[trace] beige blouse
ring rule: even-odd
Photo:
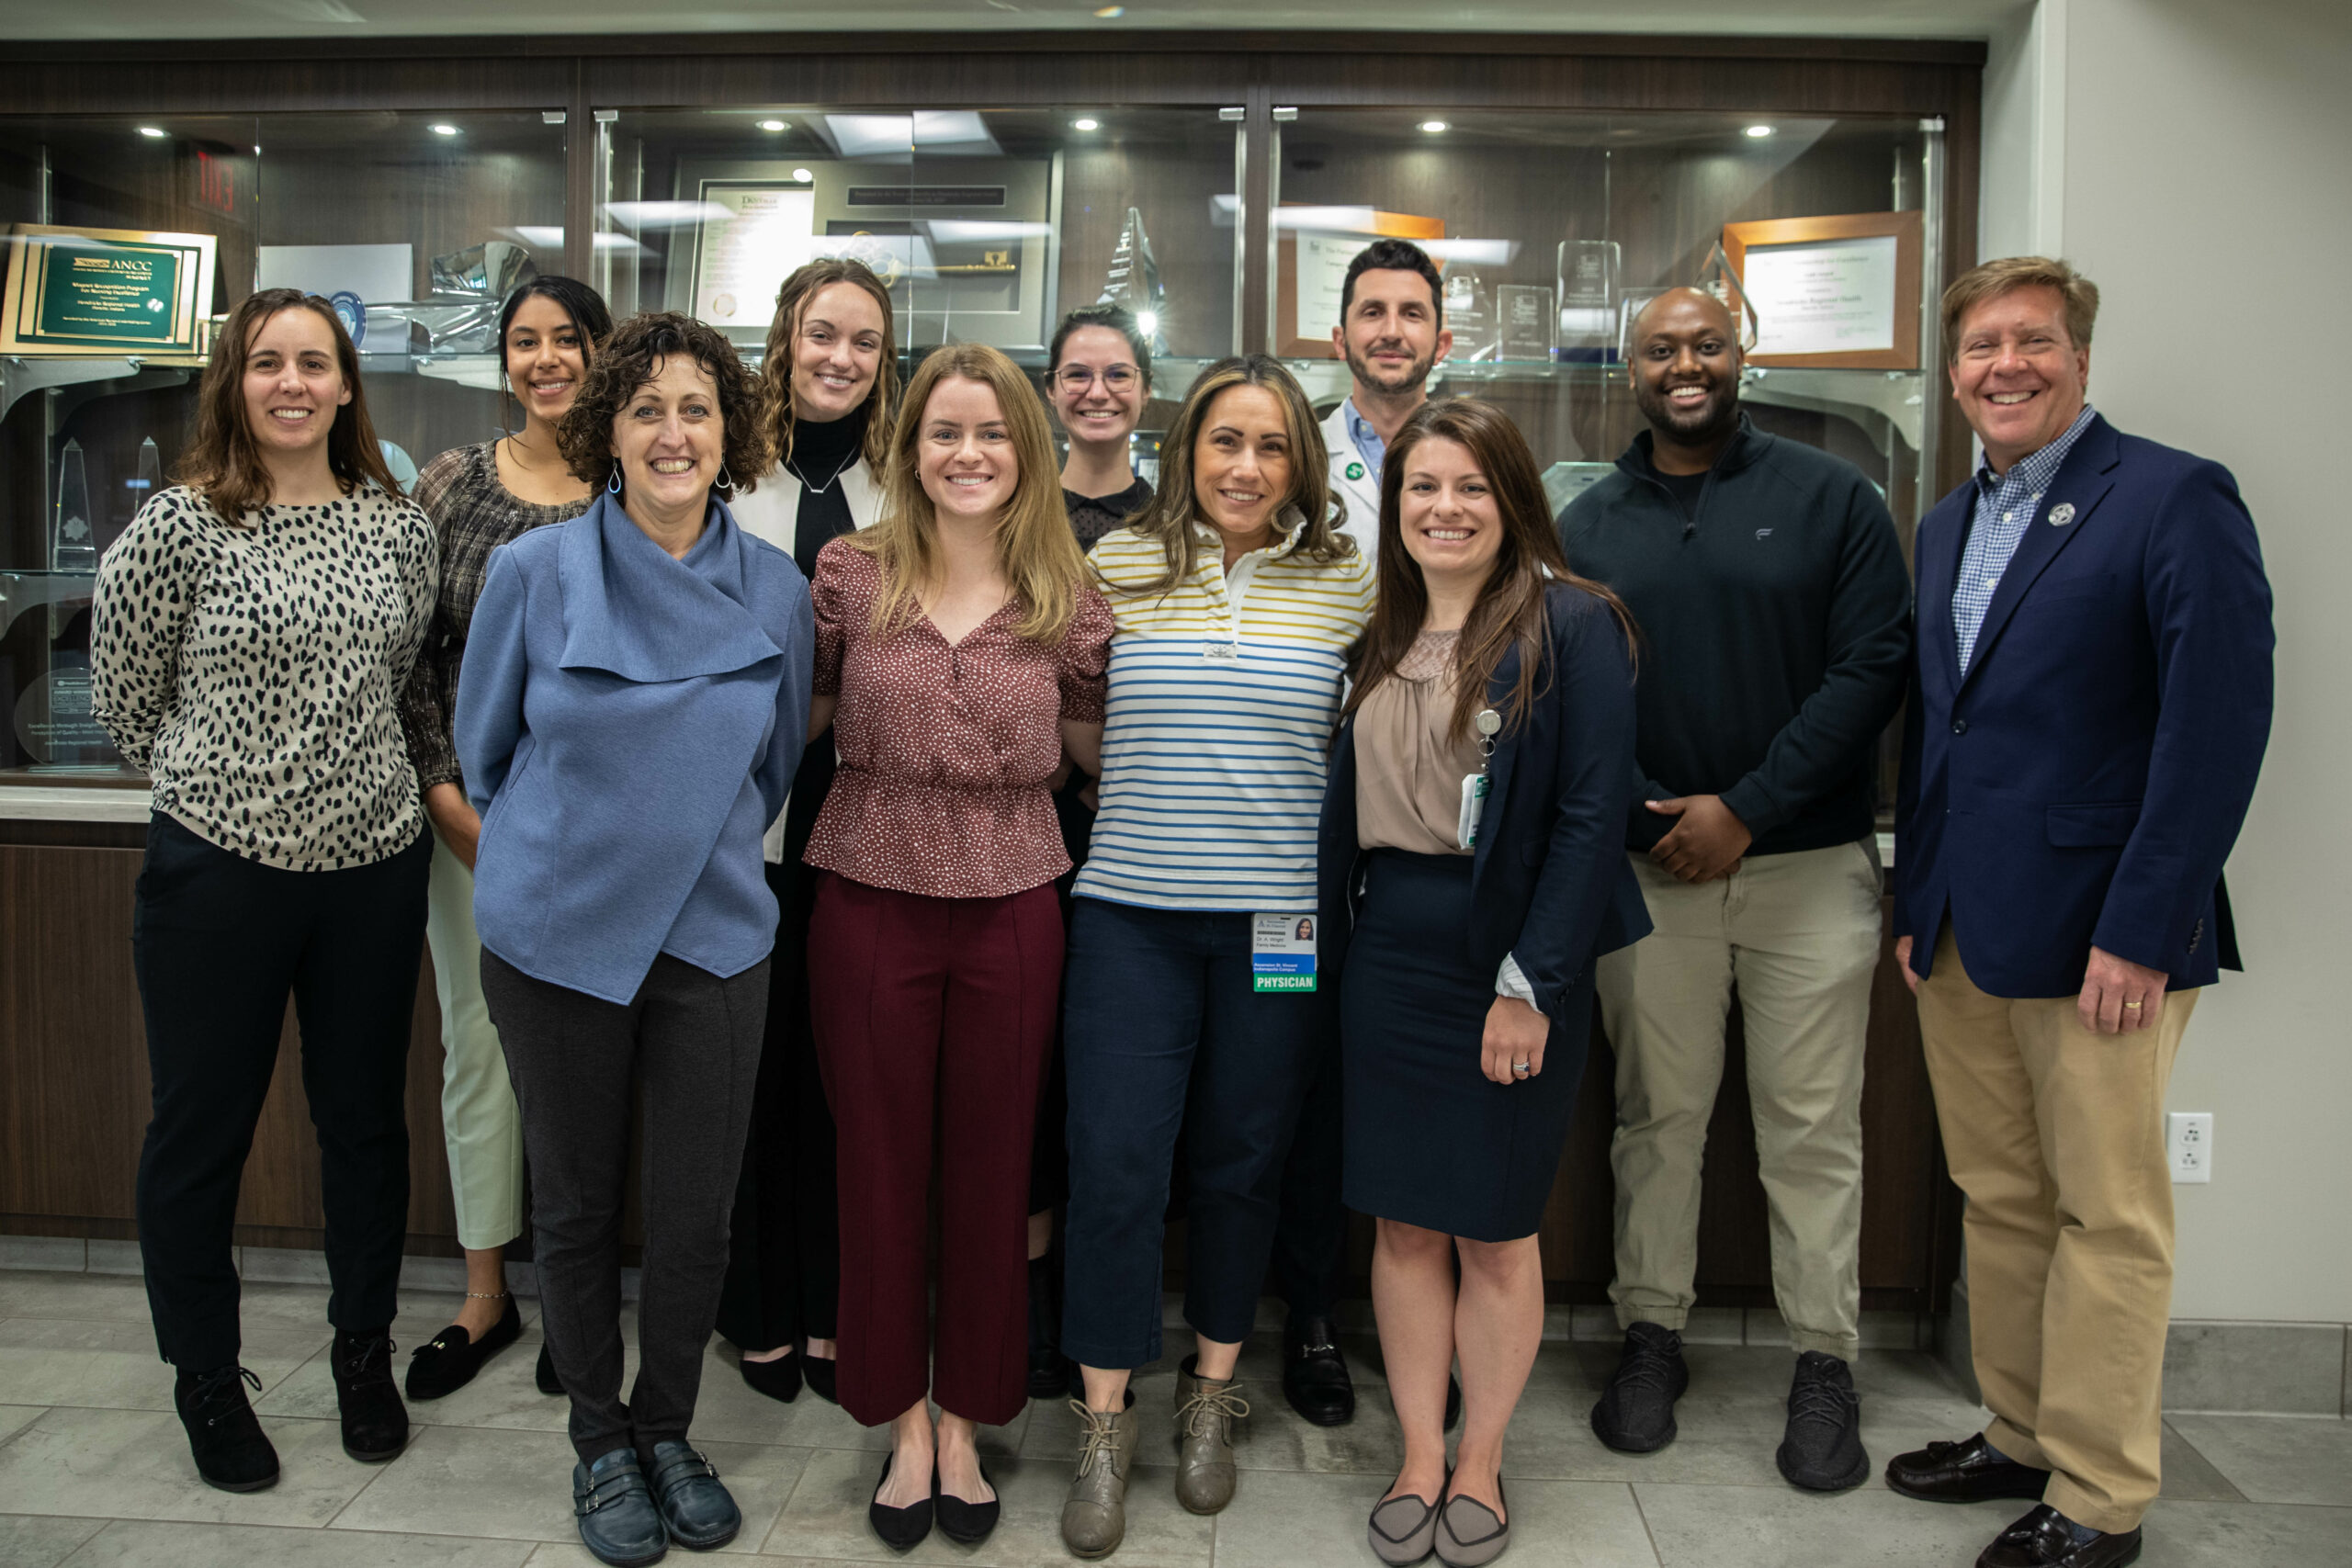
[[[1462,778],[1480,772],[1481,759],[1475,733],[1454,739],[1449,733],[1455,697],[1452,674],[1459,631],[1422,631],[1393,673],[1364,700],[1356,718],[1357,804],[1361,848],[1392,848],[1419,853],[1469,854],[1458,839]]]

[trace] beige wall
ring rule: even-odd
[[[2263,779],[2227,873],[2249,972],[2227,976],[2200,1002],[2173,1082],[2170,1108],[2215,1114],[2213,1183],[2176,1188],[2179,1242],[2175,1317],[2352,1323],[2352,441],[2344,370],[2352,290],[2352,6],[2342,0],[2045,0],[1996,39],[1985,95],[1988,118],[1984,226],[1989,246],[2057,248],[2101,285],[2104,299],[2092,364],[2091,398],[2123,430],[2210,455],[2233,469],[2257,524],[2277,601],[2278,708]]]

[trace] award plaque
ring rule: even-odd
[[[1620,245],[1611,241],[1566,241],[1558,246],[1560,358],[1566,361],[1607,362],[1615,344]]]
[[[68,439],[60,457],[56,502],[51,524],[47,565],[51,571],[96,571],[98,556],[86,478],[84,451],[77,440]]]
[[[198,333],[213,290],[214,236],[18,223],[10,230],[5,302],[0,304],[0,353],[59,355],[196,354]]]
[[[1482,279],[1476,272],[1447,272],[1442,300],[1443,326],[1453,333],[1452,361],[1478,362],[1493,359],[1497,344],[1496,322],[1492,303]]]
[[[1557,321],[1554,309],[1554,289],[1541,286],[1502,285],[1496,289],[1498,340],[1496,360],[1516,362],[1552,361],[1556,343]]]

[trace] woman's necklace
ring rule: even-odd
[[[862,449],[854,447],[823,484],[816,484],[798,465],[797,461],[787,461],[786,467],[800,482],[808,494],[820,495],[826,493],[846,470],[848,467],[854,465],[862,455]]]

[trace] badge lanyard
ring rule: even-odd
[[[1502,717],[1494,708],[1482,708],[1472,720],[1477,735],[1481,761],[1479,773],[1463,776],[1457,833],[1458,846],[1464,851],[1475,849],[1484,805],[1491,789],[1491,761],[1496,747],[1495,738],[1502,728]]]

